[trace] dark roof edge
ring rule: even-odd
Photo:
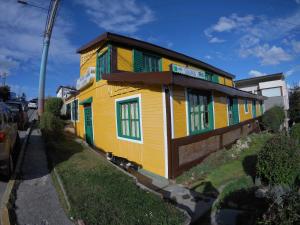
[[[275,77],[273,78],[277,77],[277,76],[282,78],[285,79],[284,73],[282,72],[278,73],[270,74],[267,75],[255,77],[248,78],[237,80],[234,82],[237,84],[241,82],[251,81],[264,79],[265,78],[270,78]]]
[[[173,50],[162,47],[151,43],[125,36],[113,33],[107,32],[105,32],[91,41],[84,45],[78,49],[77,48],[77,53],[81,53],[86,50],[90,48],[103,41],[112,41],[118,43],[126,44],[135,46],[140,48],[145,49],[162,54],[163,55],[176,59],[180,61],[184,61],[193,65],[200,66],[219,74],[222,75],[227,76],[225,77],[235,78],[235,75],[229,73],[202,61],[186,55],[182,53],[177,52]]]

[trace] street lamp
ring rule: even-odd
[[[57,14],[58,7],[60,0],[51,0],[50,4],[49,9],[45,9],[45,8],[28,3],[26,0],[18,0],[18,3],[25,5],[29,5],[35,7],[49,11],[48,12],[48,14],[45,28],[43,44],[43,50],[40,69],[39,89],[38,104],[38,113],[40,117],[44,111],[44,106],[45,88],[46,68],[47,65],[48,53],[51,37],[54,24]]]

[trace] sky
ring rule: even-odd
[[[53,32],[50,46],[46,78],[46,96],[54,96],[59,85],[67,85],[74,86],[79,76],[79,56],[75,51],[81,46],[106,31],[114,32],[156,44],[179,52],[201,60],[235,75],[236,79],[240,79],[281,72],[285,73],[287,81],[289,85],[299,84],[300,78],[300,0],[212,0],[206,1],[190,0],[67,0],[61,0],[58,16]],[[43,42],[43,34],[47,14],[45,10],[18,4],[16,0],[0,0],[0,73],[8,72],[6,83],[10,85],[12,90],[18,94],[25,92],[29,99],[37,97],[38,93],[39,73]],[[49,6],[50,0],[28,0],[28,2],[45,8]]]

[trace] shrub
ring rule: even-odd
[[[291,129],[291,137],[295,140],[296,140],[299,145],[300,143],[300,123],[298,123],[294,125]]]
[[[275,106],[265,112],[262,117],[262,123],[264,127],[268,130],[275,132],[279,131],[281,125],[283,124],[285,116],[283,108],[278,106]]]
[[[275,185],[279,184],[290,185],[294,185],[299,172],[300,165],[299,160],[299,152],[295,143],[293,140],[284,134],[277,134],[277,135],[268,140],[262,149],[258,152],[257,167],[257,173],[260,178],[270,184]]]
[[[275,200],[271,201],[268,210],[263,214],[262,218],[261,218],[257,220],[257,224],[266,225],[296,225],[300,224],[300,197],[298,193],[294,191],[286,193],[282,197],[282,201],[279,202]]]
[[[60,98],[52,97],[53,98],[48,98],[45,103],[45,112],[49,112],[56,116],[60,116],[61,106],[62,108],[63,103],[61,99]]]
[[[63,122],[60,118],[49,112],[44,112],[41,117],[40,122],[40,127],[46,134],[57,136],[61,135],[63,128]]]

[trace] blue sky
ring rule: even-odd
[[[249,0],[205,1],[191,0],[187,1],[177,0],[158,0],[154,1],[124,0],[62,0],[56,25],[54,29],[50,48],[47,72],[46,91],[47,96],[54,95],[57,87],[61,85],[75,85],[76,80],[79,76],[79,57],[76,53],[76,49],[105,31],[115,32],[154,43],[197,58],[233,74],[239,79],[273,73],[284,72],[287,76],[288,84],[299,83],[300,77],[300,0]],[[47,15],[42,10],[17,4],[17,0],[0,0],[0,72],[5,71],[9,73],[7,82],[15,92],[20,93],[25,92],[29,98],[36,97],[38,92],[39,69],[42,49],[42,35]],[[50,0],[27,0],[30,2],[47,8]]]

